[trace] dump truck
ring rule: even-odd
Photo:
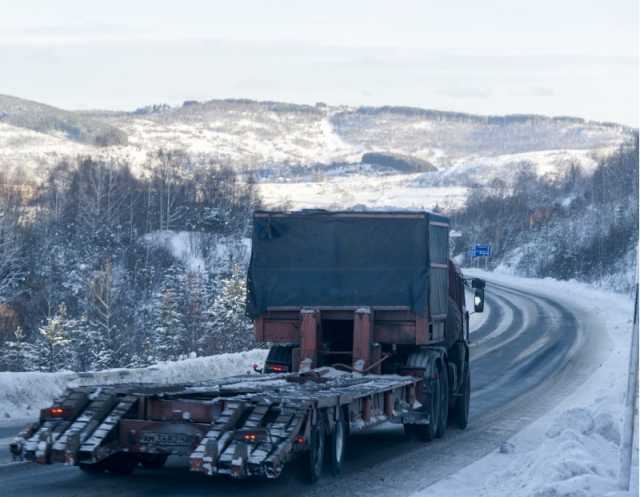
[[[408,436],[427,442],[444,435],[450,424],[465,430],[469,421],[471,374],[469,364],[469,315],[465,303],[465,279],[449,256],[449,219],[432,212],[331,212],[318,209],[294,212],[258,211],[254,213],[251,258],[247,278],[247,313],[253,321],[257,342],[271,345],[265,364],[251,374],[178,385],[130,384],[79,387],[70,389],[50,407],[41,410],[39,421],[25,428],[10,445],[13,456],[42,464],[65,463],[90,473],[128,474],[138,466],[160,469],[171,455],[188,457],[190,471],[239,478],[254,477],[277,478],[292,458],[303,457],[309,481],[317,481],[327,464],[332,475],[340,474],[349,435],[387,422],[402,424]],[[475,309],[481,311],[484,298],[482,280],[474,280],[476,295]]]

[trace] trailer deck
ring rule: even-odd
[[[416,386],[422,379],[413,376],[361,374],[356,372],[344,372],[331,368],[320,368],[301,373],[249,375],[218,379],[195,384],[162,386],[144,384],[80,387],[71,389],[51,407],[41,411],[40,421],[22,431],[10,446],[14,456],[44,464],[59,462],[89,468],[96,468],[110,457],[123,454],[130,458],[178,455],[189,456],[191,470],[209,475],[223,474],[236,478],[254,476],[277,478],[288,461],[297,454],[311,449],[314,431],[325,435],[333,432],[336,423],[342,418],[351,433],[388,421],[402,422],[412,416],[412,411],[420,406]]]

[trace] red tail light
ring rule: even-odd
[[[236,431],[235,435],[235,439],[238,440],[249,443],[256,443],[265,442],[268,438],[265,430],[257,429],[259,430],[240,430]]]
[[[295,441],[296,443],[301,445],[305,443],[305,437],[302,435],[297,435],[295,439]]]
[[[63,417],[65,413],[65,412],[64,408],[60,407],[52,407],[48,409],[49,414],[53,417]]]
[[[269,363],[268,368],[271,372],[277,373],[281,373],[288,372],[288,367],[284,365],[276,364],[270,364]]]

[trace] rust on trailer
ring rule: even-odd
[[[353,335],[353,364],[354,368],[364,370],[369,367],[371,360],[372,326],[372,312],[370,308],[362,308],[355,311]]]
[[[413,345],[416,343],[415,322],[394,322],[388,321],[383,323],[376,323],[375,325],[373,337],[375,342],[387,344],[409,345]]]
[[[205,404],[195,401],[183,401],[155,399],[148,400],[147,414],[150,419],[162,421],[171,420],[179,420],[183,419],[183,415],[188,415],[188,419],[196,423],[210,423],[216,415],[216,409],[220,409],[218,404]]]
[[[301,353],[300,358],[301,362],[307,359],[311,359],[311,367],[315,367],[317,363],[318,341],[318,330],[319,326],[318,311],[311,309],[304,309],[301,311],[302,321],[300,329],[301,341]]]
[[[419,380],[410,376],[386,375],[367,375],[343,372],[330,368],[322,368],[300,373],[254,375],[226,378],[190,385],[148,386],[135,384],[109,387],[84,387],[68,391],[63,399],[55,404],[72,407],[86,402],[85,408],[76,410],[76,417],[72,419],[54,418],[46,410],[38,424],[25,431],[12,444],[12,454],[43,464],[59,462],[69,464],[97,464],[125,451],[132,457],[157,454],[189,456],[190,470],[212,475],[226,475],[236,478],[255,476],[276,478],[289,460],[300,452],[309,449],[311,431],[323,422],[330,430],[342,409],[348,411],[349,431],[354,432],[387,421],[397,421],[412,409],[407,401]],[[310,323],[314,324],[315,316],[310,312]]]
[[[403,308],[396,309],[371,307],[349,308],[315,308],[309,309],[285,310],[270,310],[254,321],[256,339],[261,342],[295,344],[300,346],[299,361],[293,361],[291,366],[293,371],[297,371],[299,362],[307,358],[311,359],[314,367],[318,366],[322,330],[321,323],[327,324],[337,321],[352,321],[352,350],[348,353],[354,366],[358,360],[362,360],[366,367],[373,362],[370,348],[373,343],[392,345],[409,345],[414,346],[427,345],[442,341],[444,329],[442,320],[432,323],[425,317]],[[330,351],[334,355],[340,351]]]
[[[118,438],[119,448],[139,453],[163,453],[177,455],[190,455],[196,448],[198,443],[206,434],[210,425],[203,423],[178,423],[131,419],[124,419],[119,423]]]

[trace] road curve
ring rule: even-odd
[[[488,314],[471,333],[472,393],[471,423],[466,431],[451,428],[443,438],[427,444],[405,439],[401,427],[390,424],[349,438],[349,452],[342,477],[336,478],[327,476],[312,486],[305,483],[299,463],[293,463],[277,481],[233,481],[222,478],[210,478],[188,472],[183,466],[187,461],[172,461],[162,470],[139,470],[129,477],[113,477],[109,475],[89,476],[74,468],[61,465],[45,466],[22,464],[0,467],[0,496],[26,495],[34,497],[191,496],[328,496],[335,497],[406,496],[430,485],[494,450],[502,442],[552,408],[569,393],[580,387],[608,348],[598,317],[575,305],[560,302],[533,289],[515,288],[489,281],[486,290]]]

